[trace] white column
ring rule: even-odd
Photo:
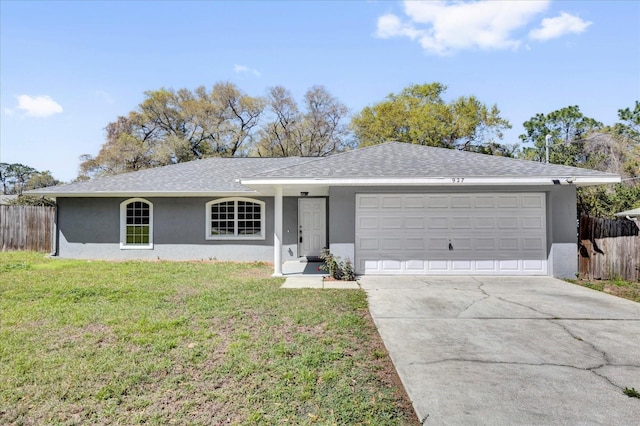
[[[282,187],[275,187],[274,206],[274,272],[272,276],[282,276],[282,244],[283,222],[283,192]]]

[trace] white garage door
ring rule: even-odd
[[[547,275],[545,194],[541,193],[481,193],[477,194],[356,194],[356,272],[362,274],[458,274]]]

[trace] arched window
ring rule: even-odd
[[[153,204],[146,200],[139,198],[134,198],[125,201],[120,204],[120,247],[123,249],[153,249]]]
[[[207,202],[206,207],[206,239],[215,240],[233,239],[256,240],[260,240],[265,239],[265,202],[246,198],[225,198]]]

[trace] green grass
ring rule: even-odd
[[[276,424],[417,424],[416,420],[368,314],[365,294],[361,291],[279,289],[283,280],[270,278],[271,268],[261,264],[190,262],[111,262],[46,259],[39,253],[0,253],[0,424]]]
[[[600,291],[631,300],[640,303],[640,282],[631,282],[620,279],[604,280],[589,280],[582,279],[578,280],[566,280],[569,282],[596,290]]]

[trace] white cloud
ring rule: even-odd
[[[40,96],[32,97],[28,95],[20,95],[17,97],[18,101],[18,109],[25,111],[27,116],[38,117],[46,117],[63,112],[62,106],[48,96]]]
[[[392,14],[388,14],[380,17],[378,20],[377,36],[383,38],[387,38],[400,36],[404,36],[415,39],[421,36],[424,32],[414,28],[409,24],[404,23],[396,16]]]
[[[250,68],[246,66],[237,64],[235,65],[234,66],[234,71],[237,73],[250,73],[258,77],[261,75],[259,71],[255,69]]]
[[[529,37],[535,40],[544,41],[563,36],[563,35],[572,33],[577,34],[584,32],[593,22],[584,21],[578,17],[562,11],[559,16],[552,18],[546,18],[542,20],[541,27],[534,29],[529,33]]]
[[[522,46],[522,41],[519,36],[526,27],[531,25],[534,18],[545,11],[550,6],[550,0],[512,1],[416,1],[404,0],[404,12],[406,17],[402,18],[394,14],[386,14],[378,18],[376,36],[382,38],[405,37],[418,42],[427,52],[442,55],[450,54],[460,50],[477,49],[487,50],[508,49],[516,49]],[[571,31],[576,32],[582,23],[588,25],[577,18],[579,22],[563,18],[562,22],[557,22],[553,18],[543,20],[541,32],[561,35]],[[535,38],[532,33],[530,37]]]

